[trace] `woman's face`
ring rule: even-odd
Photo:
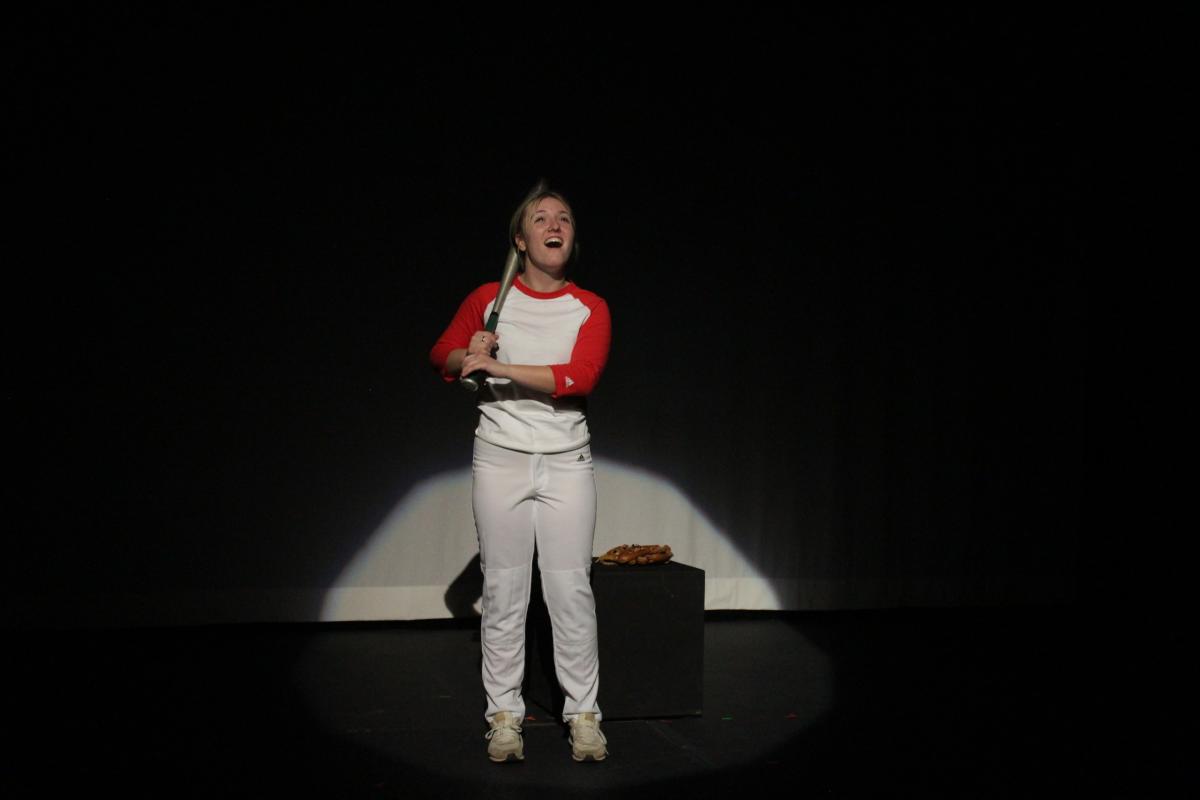
[[[536,201],[525,215],[520,232],[515,236],[518,249],[525,253],[527,263],[553,274],[560,274],[565,267],[571,255],[574,239],[574,223],[570,209],[561,201],[553,197],[545,197]]]

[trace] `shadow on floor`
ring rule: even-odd
[[[127,796],[186,797],[268,796],[339,797],[483,796],[528,798],[532,789],[565,789],[582,796],[711,796],[764,791],[775,783],[809,796],[923,796],[1010,797],[1037,794],[1117,796],[1129,785],[1151,786],[1128,750],[1125,764],[1101,760],[1083,703],[1091,685],[1082,678],[1089,653],[1074,608],[706,614],[703,717],[613,722],[606,726],[613,757],[598,765],[572,763],[561,726],[537,709],[526,728],[527,762],[496,767],[485,759],[476,621],[211,627],[106,631],[25,631],[9,634],[13,663],[9,684],[16,711],[9,728],[20,741],[5,769],[5,783],[25,796],[108,788]],[[1187,779],[1189,767],[1162,757],[1156,775]]]

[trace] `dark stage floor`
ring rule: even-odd
[[[536,705],[526,729],[526,763],[497,766],[486,760],[476,623],[456,622],[213,627],[107,631],[8,631],[11,703],[5,772],[6,796],[49,796],[111,789],[120,797],[407,797],[411,796],[536,797],[540,788],[591,796],[736,796],[781,781],[784,792],[801,796],[1145,796],[1164,765],[1139,780],[1136,763],[1111,763],[1091,709],[1092,682],[1082,680],[1094,654],[1072,608],[770,613],[709,615],[705,624],[704,715],[695,717],[608,722],[611,758],[600,764],[577,764],[570,760],[564,730]]]

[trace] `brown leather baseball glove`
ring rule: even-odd
[[[671,560],[673,553],[668,545],[644,545],[632,544],[613,547],[597,559],[599,563],[607,565],[638,565],[662,563]]]

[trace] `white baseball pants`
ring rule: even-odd
[[[486,719],[506,710],[523,720],[526,708],[521,689],[525,665],[525,631],[535,543],[546,605],[552,623],[554,658],[558,680],[565,698],[563,714],[564,722],[583,712],[595,712],[600,719],[598,704],[598,655],[595,605],[589,580],[596,513],[596,490],[590,446],[552,454],[527,453],[498,447],[476,437],[473,461],[473,502],[484,580],[481,629],[483,682],[487,699]]]

